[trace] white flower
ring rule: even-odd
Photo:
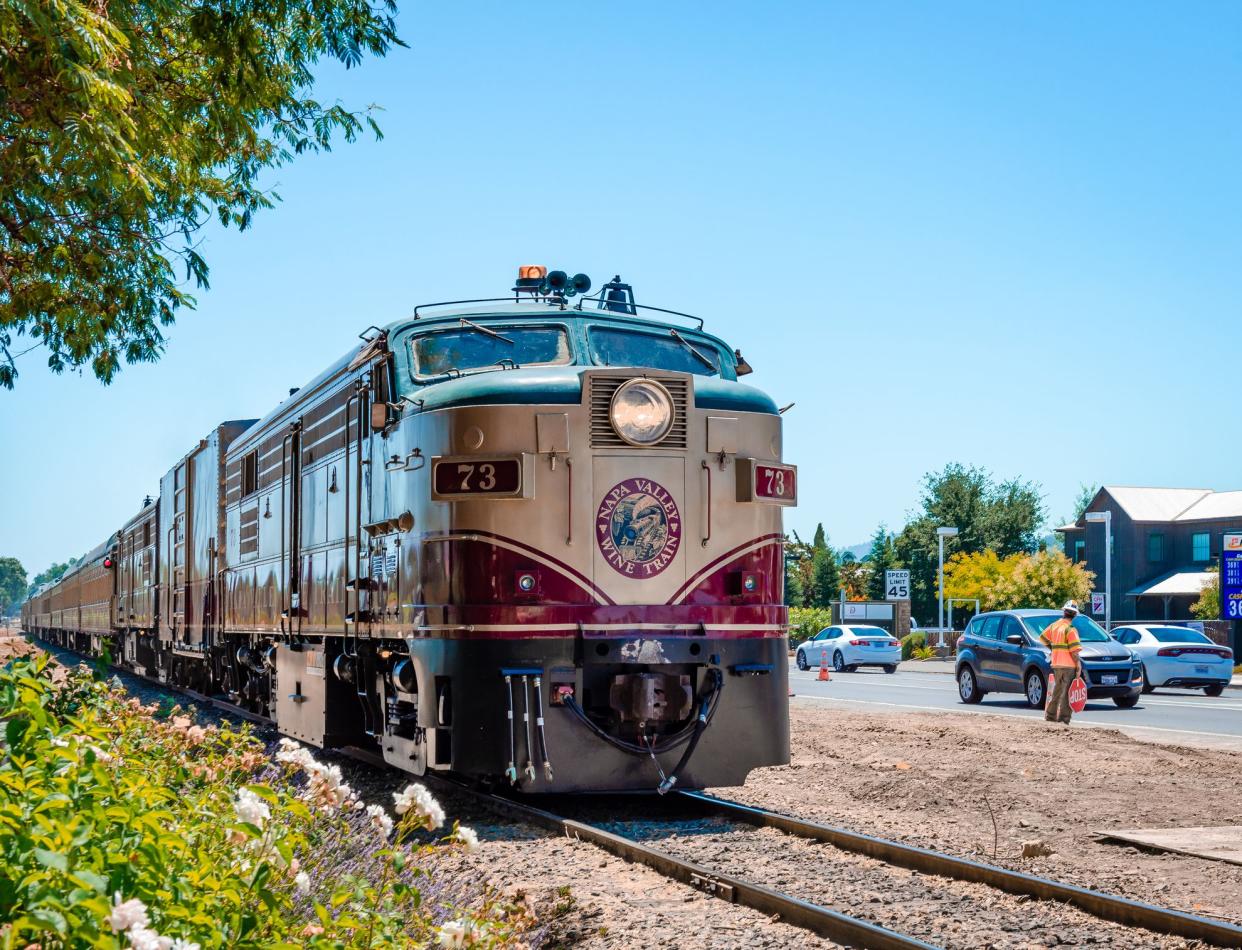
[[[470,936],[470,929],[467,923],[461,919],[457,919],[442,924],[439,929],[439,943],[445,947],[460,947],[465,946]]]
[[[130,950],[172,950],[174,943],[172,938],[161,936],[156,932],[143,926],[133,926],[128,934]]]
[[[199,943],[189,941],[181,938],[177,938],[172,941],[171,950],[201,950]]]
[[[456,838],[464,844],[468,851],[476,851],[480,846],[478,834],[471,827],[459,825],[456,834]]]
[[[119,933],[135,928],[145,928],[149,920],[147,910],[144,903],[136,898],[121,902],[119,893],[114,896],[114,907],[107,920],[112,930]]]
[[[370,818],[373,826],[386,838],[391,832],[393,828],[393,822],[382,807],[378,805],[370,805],[366,807],[366,812]]]
[[[234,807],[239,820],[262,828],[263,824],[270,816],[270,810],[268,806],[258,795],[246,788],[242,788],[238,792]]]
[[[306,871],[301,871],[296,876],[294,881],[296,892],[301,895],[306,895],[310,893],[311,888],[311,884],[309,876]]]
[[[89,747],[91,751],[93,751],[97,759],[102,762],[107,763],[114,761],[115,757],[106,751],[95,745],[90,745]]]
[[[394,793],[395,809],[399,815],[403,815],[412,809],[418,815],[426,820],[429,828],[436,829],[442,826],[446,817],[441,806],[424,786],[418,783],[412,783],[399,793]]]
[[[313,761],[311,767],[307,767],[308,781],[305,797],[314,804],[332,813],[338,808],[351,806],[354,802],[354,794],[349,785],[344,783],[338,765],[327,766]]]
[[[309,771],[319,766],[316,762],[308,749],[296,742],[287,738],[281,738],[279,745],[279,750],[274,757],[279,762],[294,765]]]
[[[61,737],[54,737],[50,740],[52,745],[59,748],[68,748],[70,745],[69,741]]]

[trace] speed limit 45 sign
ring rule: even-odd
[[[887,570],[885,574],[885,583],[886,599],[892,601],[910,601],[910,570]]]

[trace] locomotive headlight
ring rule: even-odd
[[[635,378],[623,383],[615,392],[611,400],[610,417],[614,429],[625,442],[638,446],[648,446],[657,444],[666,437],[673,424],[675,411],[672,397],[662,385],[651,379]]]

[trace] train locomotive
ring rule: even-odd
[[[418,306],[410,318],[362,332],[360,344],[262,419],[224,422],[173,466],[133,518],[21,608],[24,628],[42,638],[219,699],[273,720],[281,732],[317,747],[363,749],[414,775],[436,770],[526,792],[648,791],[742,784],[750,769],[789,762],[782,509],[797,502],[797,471],[782,460],[782,419],[771,397],[739,380],[751,367],[694,317],[635,303],[633,288],[616,277],[592,296],[589,278],[529,266],[507,297]]]

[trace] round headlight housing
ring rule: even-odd
[[[610,410],[610,420],[615,431],[627,443],[637,446],[655,446],[666,437],[673,425],[675,413],[673,400],[666,388],[652,379],[635,378],[624,382],[613,394]]]

